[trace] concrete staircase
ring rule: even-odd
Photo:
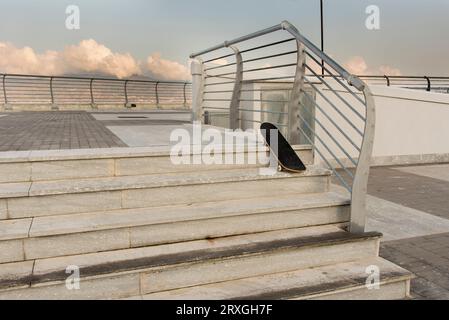
[[[347,195],[330,191],[330,172],[310,164],[306,172],[299,174],[278,173],[274,175],[260,175],[258,165],[173,165],[165,148],[124,148],[105,150],[40,151],[3,153],[0,157],[0,299],[220,299],[252,298],[259,299],[320,299],[324,298],[361,299],[401,299],[408,296],[411,273],[378,257],[380,237],[379,233],[351,234],[344,230],[349,218],[349,199]],[[67,290],[67,266],[78,266],[81,278],[80,290]],[[373,265],[380,269],[380,288],[368,290],[365,284],[367,277],[366,268]],[[313,162],[311,148],[299,145],[296,150],[307,164]]]

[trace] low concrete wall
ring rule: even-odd
[[[416,90],[371,85],[371,89],[376,103],[376,130],[372,162],[373,165],[386,165],[432,163],[449,162],[449,94],[436,93]],[[360,142],[358,135],[341,116],[340,116],[325,102],[323,98],[317,95],[317,101],[336,123],[344,129],[356,143]],[[336,105],[359,129],[363,132],[363,122],[329,90],[322,89],[323,94]],[[315,116],[337,139],[351,155],[356,155],[354,148],[350,145],[324,116],[321,112],[317,111]],[[336,146],[323,130],[317,127],[316,132],[327,145]],[[350,101],[355,99],[343,91],[339,93]],[[335,152],[338,157],[343,157],[343,153]],[[358,108],[358,112],[364,113],[362,108]]]
[[[376,131],[373,155],[375,164],[398,164],[444,162],[449,162],[449,94],[436,93],[416,90],[384,87],[380,86],[372,86],[376,104]]]

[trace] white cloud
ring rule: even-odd
[[[190,78],[190,73],[188,67],[177,62],[161,58],[159,53],[152,54],[144,63],[137,60],[129,53],[120,53],[114,52],[104,45],[99,43],[92,39],[83,40],[78,44],[65,47],[62,51],[53,51],[49,50],[42,53],[36,53],[33,48],[27,47],[19,48],[10,43],[0,42],[0,72],[26,74],[55,75],[86,73],[99,73],[120,78],[126,78],[135,75],[149,75],[157,79],[174,80],[184,80]]]
[[[96,42],[94,39],[82,40],[78,45],[67,46],[62,53],[61,57],[63,61],[64,66],[68,67],[70,72],[99,72],[115,76],[119,78],[123,78],[141,74],[138,62],[128,53],[115,53],[105,46]]]
[[[150,72],[155,78],[167,80],[185,80],[190,79],[190,74],[189,70],[187,66],[183,65],[178,62],[164,59],[161,57],[160,53],[154,53],[148,57],[145,66],[146,70]]]
[[[370,68],[363,57],[358,56],[354,56],[345,63],[343,65],[350,73],[358,75],[388,75],[392,76],[401,75],[401,71],[397,68],[391,67],[392,66],[383,65],[378,68]]]

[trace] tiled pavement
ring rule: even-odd
[[[69,112],[60,111],[56,112],[27,112],[9,113],[8,115],[0,117],[0,151],[37,150],[60,149],[99,148],[120,147],[126,147],[127,145],[111,132],[101,121],[97,121],[92,115],[87,112]]]
[[[412,281],[411,289],[413,297],[417,299],[449,299],[449,233],[438,233],[423,236],[383,242],[381,246],[381,256],[413,272],[418,277]],[[449,181],[436,179],[409,172],[417,172],[421,170],[411,170],[403,171],[401,167],[378,167],[371,170],[368,191],[371,195],[437,216],[449,219]],[[449,165],[443,166],[429,166],[425,168],[436,173],[440,170],[449,170]]]
[[[368,189],[368,193],[374,196],[400,204],[404,206],[412,208],[444,218],[449,219],[449,181],[441,180],[428,177],[403,171],[398,167],[379,167],[372,170],[371,171]],[[442,166],[441,171],[446,170]],[[449,166],[445,168],[449,171]]]
[[[129,119],[98,121],[88,112],[59,112],[31,113],[27,112],[11,113],[6,116],[0,115],[0,151],[25,150],[60,149],[123,147],[128,146],[105,126],[132,126],[161,124],[159,119],[157,124],[148,119]],[[372,168],[369,182],[368,191],[371,196],[390,201],[423,213],[449,220],[449,165],[430,165],[418,167],[382,167]],[[398,240],[384,241],[381,246],[381,256],[413,272],[418,277],[412,281],[412,295],[418,299],[449,299],[449,232],[433,234],[429,231],[427,235],[416,237],[409,237]]]
[[[413,297],[417,299],[449,299],[449,233],[439,234],[393,241],[384,242],[381,246],[381,256],[397,264],[414,273],[418,277],[412,281],[411,289]]]

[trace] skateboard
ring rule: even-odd
[[[294,172],[298,173],[307,170],[304,164],[282,134],[280,132],[276,126],[270,123],[266,122],[261,124],[260,130],[267,146],[268,146],[273,153],[278,162],[278,171],[285,171]],[[273,148],[269,142],[272,140],[270,135],[277,133],[278,148]]]

